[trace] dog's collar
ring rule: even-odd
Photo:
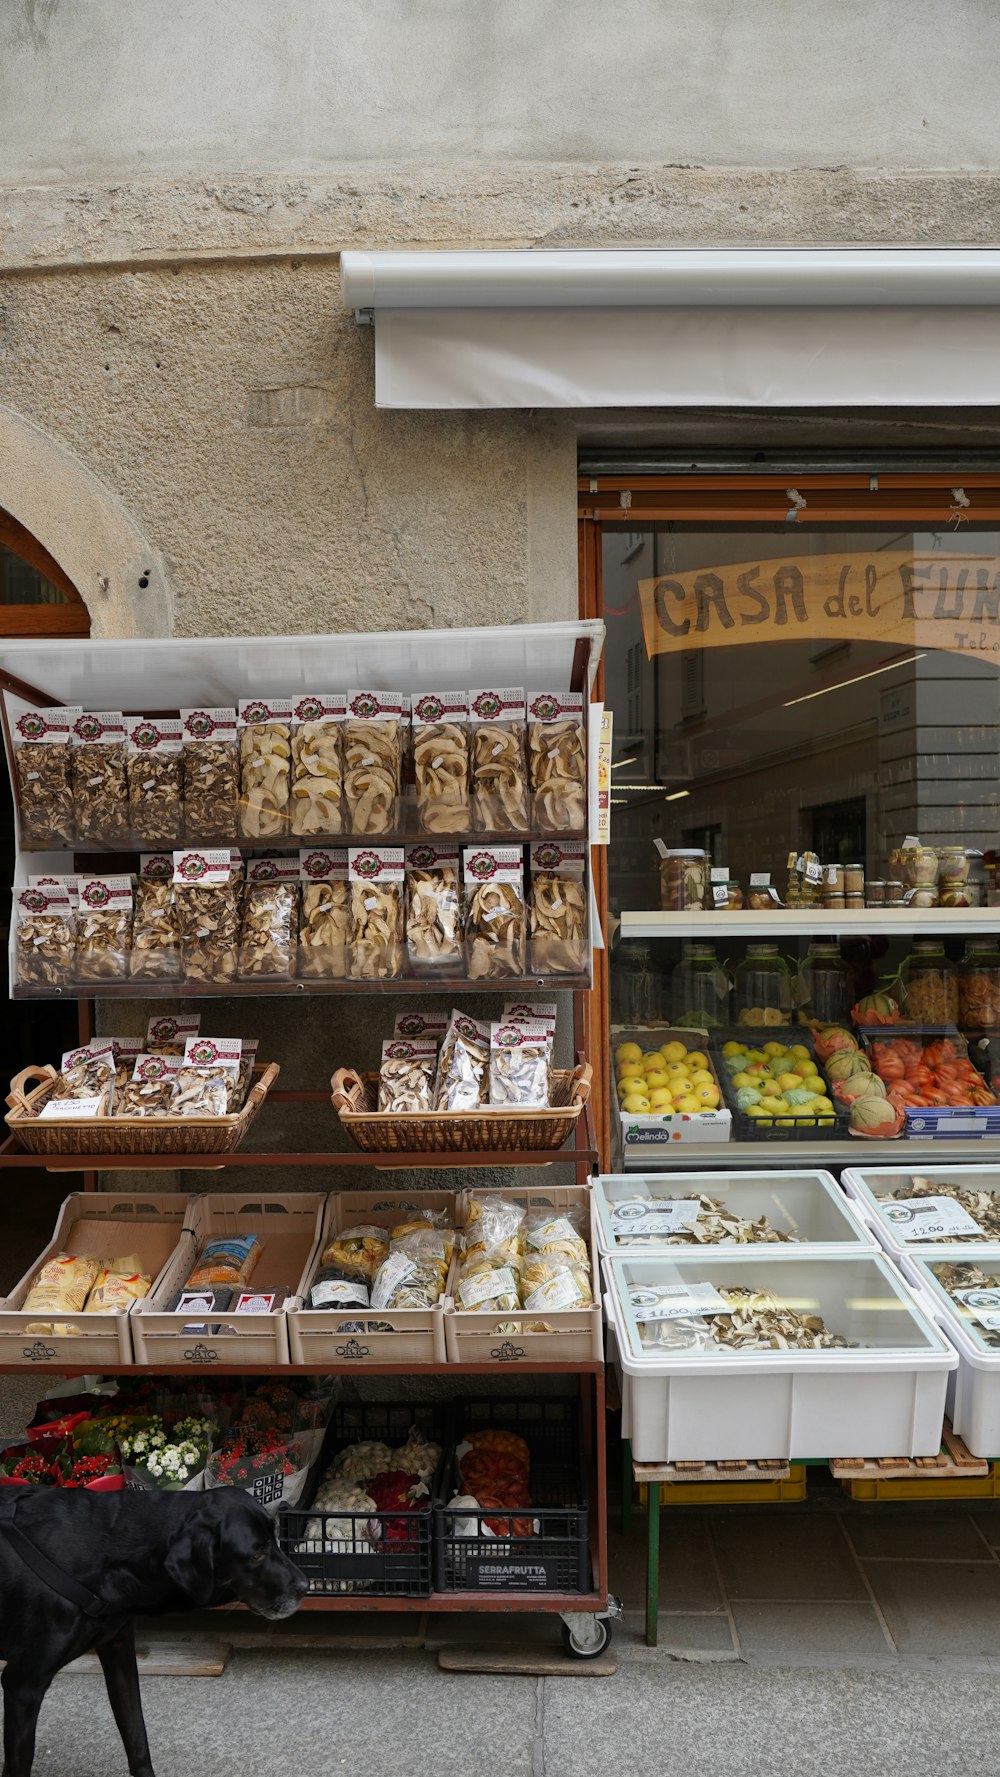
[[[9,1516],[0,1521],[0,1529],[25,1565],[53,1591],[67,1600],[88,1616],[97,1616],[108,1612],[112,1607],[46,1556],[14,1522],[15,1499]]]

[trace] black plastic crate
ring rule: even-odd
[[[449,1448],[444,1470],[444,1491],[437,1495],[434,1512],[434,1589],[439,1592],[546,1592],[583,1593],[590,1589],[588,1493],[578,1399],[544,1398],[534,1399],[469,1400],[456,1402],[456,1434]],[[508,1430],[523,1437],[530,1450],[529,1508],[449,1511],[447,1503],[460,1489],[456,1449],[465,1433],[489,1427]],[[537,1535],[492,1535],[485,1523],[526,1518],[538,1524]],[[480,1534],[456,1535],[456,1522],[478,1521]]]
[[[278,1522],[279,1545],[307,1578],[311,1594],[353,1593],[383,1596],[428,1596],[432,1586],[432,1501],[439,1496],[449,1437],[448,1408],[424,1403],[349,1403],[336,1406],[325,1439],[321,1456],[303,1504],[281,1511]],[[404,1512],[352,1513],[337,1508],[315,1511],[311,1504],[328,1468],[339,1451],[359,1441],[380,1440],[395,1449],[406,1442],[413,1428],[442,1447],[442,1459],[434,1476],[428,1482],[429,1496],[416,1509]],[[306,1539],[310,1519],[321,1518],[321,1536]],[[335,1519],[340,1533],[336,1539],[327,1535],[328,1525]]]
[[[710,1037],[709,1053],[720,1083],[723,1103],[732,1112],[732,1139],[741,1141],[766,1142],[848,1139],[851,1112],[833,1098],[823,1065],[816,1055],[814,1037],[811,1028],[805,1025],[783,1026],[738,1026],[713,1030]],[[797,1044],[804,1046],[819,1067],[824,1081],[825,1093],[834,1104],[834,1111],[818,1117],[755,1119],[738,1108],[722,1049],[731,1040],[745,1044],[751,1048],[762,1048],[766,1042],[777,1041],[788,1047]]]

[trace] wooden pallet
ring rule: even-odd
[[[955,1434],[949,1422],[945,1421],[943,1436],[944,1448],[934,1456],[915,1458],[831,1459],[828,1466],[834,1478],[841,1481],[863,1479],[898,1479],[902,1478],[943,1480],[987,1477],[991,1469],[988,1461],[974,1457],[960,1437]]]
[[[633,1463],[634,1479],[639,1484],[730,1482],[753,1482],[786,1480],[790,1478],[790,1463],[782,1459],[753,1461],[683,1462],[659,1464]]]

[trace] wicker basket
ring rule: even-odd
[[[370,1153],[418,1152],[422,1153],[465,1152],[553,1151],[561,1147],[573,1130],[591,1091],[592,1066],[582,1062],[573,1071],[553,1070],[551,1077],[552,1104],[541,1109],[481,1108],[473,1112],[377,1112],[378,1074],[361,1075],[349,1069],[338,1070],[331,1079],[332,1101],[345,1129],[360,1150]]]
[[[11,1108],[5,1119],[14,1139],[28,1152],[54,1155],[121,1155],[215,1154],[232,1152],[239,1146],[280,1072],[278,1063],[254,1068],[254,1081],[242,1110],[230,1115],[201,1119],[190,1117],[61,1119],[53,1122],[41,1121],[38,1114],[50,1096],[59,1072],[51,1066],[25,1068],[12,1080],[7,1102]]]

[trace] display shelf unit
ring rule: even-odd
[[[912,908],[896,906],[833,912],[824,908],[741,909],[718,912],[701,909],[677,911],[628,911],[620,914],[619,939],[675,939],[698,938],[708,941],[724,941],[732,936],[763,941],[786,937],[817,938],[873,934],[917,938],[944,935],[974,936],[1000,933],[1000,907],[962,908],[958,907]]]
[[[0,648],[0,687],[21,698],[154,713],[198,702],[226,705],[248,695],[286,695],[325,685],[477,686],[489,682],[592,692],[603,642],[603,624],[584,622],[492,629],[381,635],[125,642],[16,643]],[[616,1607],[608,1588],[604,1365],[575,1361],[571,1363],[517,1363],[518,1376],[577,1377],[583,1409],[584,1447],[590,1495],[591,1591],[581,1593],[433,1593],[429,1596],[322,1595],[306,1598],[303,1609],[494,1613],[542,1612],[560,1615],[578,1634],[584,1618],[584,1641]],[[571,1143],[556,1151],[370,1155],[356,1149],[304,1153],[247,1149],[219,1156],[51,1156],[24,1153],[11,1137],[0,1143],[0,1170],[30,1168],[83,1173],[86,1188],[98,1188],[98,1172],[216,1171],[229,1167],[445,1169],[571,1165],[577,1183],[584,1183],[599,1163],[592,1110],[585,1104]],[[586,1049],[588,977],[522,977],[493,982],[412,978],[388,983],[365,982],[228,985],[217,994],[180,983],[95,985],[90,995],[103,999],[282,997],[299,994],[409,994],[474,992],[499,995],[556,988],[573,993],[574,1051]],[[497,1375],[497,1364],[408,1364],[405,1373],[462,1379]],[[357,1375],[354,1364],[258,1366],[254,1374]],[[198,1374],[193,1367],[132,1365],[104,1368],[107,1375]],[[15,881],[52,866],[52,854],[17,853]],[[0,1366],[0,1374],[84,1375],[64,1364]],[[329,1102],[329,1091],[283,1088],[274,1102]],[[80,1001],[82,1041],[93,1029],[92,997]],[[365,1365],[365,1376],[400,1376],[399,1365]],[[248,1375],[245,1367],[212,1364],[212,1375]],[[81,998],[78,986],[57,995],[24,994],[23,998]],[[471,835],[459,843],[485,841],[486,835]]]
[[[345,980],[331,981],[310,980],[235,982],[214,985],[181,981],[174,982],[130,980],[36,988],[13,983],[10,998],[24,1001],[54,1000],[68,1001],[91,995],[107,1001],[168,999],[319,998],[366,994],[387,995],[450,995],[502,993],[506,998],[524,993],[587,991],[590,985],[589,976],[545,976],[528,974],[488,980],[459,977],[427,979],[411,975],[384,981]]]
[[[663,1171],[716,1170],[729,1165],[741,1170],[763,1165],[770,1169],[820,1166],[837,1168],[862,1164],[892,1164],[917,1171],[922,1165],[969,1163],[995,1158],[998,1144],[988,1139],[885,1139],[847,1138],[825,1142],[761,1141],[721,1143],[679,1143],[657,1147],[649,1146],[623,1155],[620,1170],[631,1173]]]

